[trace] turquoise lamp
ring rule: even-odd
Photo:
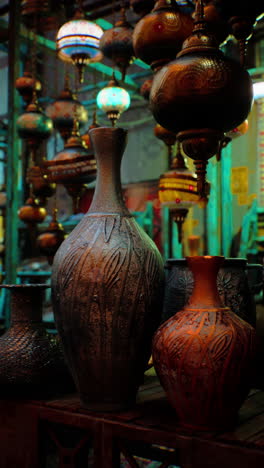
[[[106,112],[107,116],[112,123],[113,128],[114,127],[122,112],[128,109],[130,105],[130,96],[128,92],[124,88],[120,87],[114,75],[110,81],[107,86],[100,91],[97,96],[97,104],[98,108]]]

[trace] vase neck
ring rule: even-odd
[[[11,325],[23,322],[27,323],[34,322],[42,322],[42,312],[43,292],[43,288],[37,288],[36,285],[32,286],[26,285],[15,285],[10,287],[11,299]]]
[[[123,199],[120,175],[121,162],[126,143],[127,132],[120,128],[99,127],[90,130],[90,135],[97,162],[97,173],[96,186],[93,200],[88,211],[89,214],[94,213],[117,213],[121,215],[129,215],[129,212],[125,205]]]
[[[215,308],[223,307],[222,305],[217,287],[217,275],[220,267],[224,261],[224,257],[216,256],[207,256],[201,257],[198,256],[194,257],[187,257],[187,263],[194,276],[194,289],[187,307],[200,309]]]

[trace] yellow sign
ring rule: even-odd
[[[236,167],[231,169],[231,193],[234,194],[240,195],[241,194],[247,194],[248,192],[248,167],[244,166],[246,167]]]
[[[248,205],[249,203],[249,198],[248,194],[239,194],[237,198],[238,204],[238,205],[242,206],[244,205]]]

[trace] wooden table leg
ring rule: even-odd
[[[94,463],[93,468],[116,468],[120,466],[120,452],[117,444],[113,438],[112,432],[110,427],[103,422],[97,422],[96,427],[94,433]]]

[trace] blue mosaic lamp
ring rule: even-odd
[[[130,96],[128,92],[124,88],[120,87],[114,75],[110,81],[107,86],[100,91],[97,96],[97,104],[98,108],[106,112],[107,116],[112,123],[113,128],[114,127],[122,112],[128,109],[130,105]]]

